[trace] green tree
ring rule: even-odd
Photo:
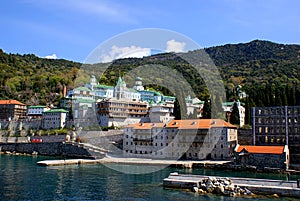
[[[205,100],[203,108],[202,117],[204,119],[211,119],[211,103],[209,99]]]
[[[177,97],[174,103],[174,107],[173,114],[174,115],[176,120],[180,120],[181,118],[181,116],[180,105],[178,100]]]
[[[236,101],[233,105],[233,106],[230,118],[230,123],[236,125],[240,125],[240,119],[239,110],[237,102]]]

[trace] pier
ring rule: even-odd
[[[46,160],[37,162],[38,165],[43,166],[60,166],[64,165],[85,164],[93,164],[100,163],[98,164],[113,163],[117,164],[136,165],[153,165],[168,166],[186,168],[192,168],[196,166],[204,167],[207,166],[211,167],[216,166],[221,166],[230,163],[230,161],[188,161],[166,160],[153,159],[141,158],[111,157],[105,156],[104,158],[98,159],[77,159],[55,160]]]
[[[245,187],[253,193],[263,195],[271,195],[276,194],[280,196],[296,197],[300,198],[300,192],[299,183],[296,181],[272,180],[265,179],[245,178],[238,178],[232,177],[228,178],[232,183],[233,186]],[[163,180],[163,186],[165,187],[172,188],[191,189],[191,190],[195,187],[199,188],[200,184],[202,180],[207,179],[213,177],[217,179],[224,179],[224,177],[220,177],[200,175],[187,175],[172,173],[168,177]]]

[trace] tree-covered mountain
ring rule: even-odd
[[[59,100],[62,96],[63,86],[73,87],[74,81],[78,72],[78,70],[81,65],[82,64],[60,59],[56,60],[52,59],[46,59],[40,58],[32,54],[18,55],[20,54],[7,54],[0,50],[0,91],[1,89],[0,99],[16,99],[22,102],[30,105],[35,104],[57,104]]]
[[[0,69],[1,75],[0,79],[1,99],[16,99],[27,104],[43,104],[52,103],[57,104],[62,95],[63,85],[70,89],[89,81],[89,74],[95,74],[102,84],[114,85],[119,76],[127,76],[129,79],[128,85],[132,85],[135,75],[148,68],[147,72],[143,78],[146,83],[151,81],[150,77],[156,73],[161,73],[156,78],[154,84],[148,84],[149,87],[157,89],[167,94],[173,92],[162,86],[169,77],[163,75],[179,73],[189,83],[198,98],[204,100],[210,97],[209,91],[204,81],[195,68],[184,58],[194,58],[196,63],[198,62],[195,56],[202,55],[205,51],[217,67],[223,83],[225,87],[227,100],[232,101],[238,98],[238,86],[249,95],[244,101],[248,108],[255,106],[291,105],[300,104],[300,45],[289,45],[279,44],[267,41],[256,40],[248,43],[232,44],[207,48],[186,53],[175,54],[173,53],[165,53],[142,58],[129,58],[116,60],[111,63],[104,64],[84,65],[74,62],[60,59],[58,60],[40,58],[32,55],[7,54],[0,50]],[[164,72],[152,72],[154,66],[165,66],[169,69]],[[181,80],[175,80],[177,85],[181,86]],[[212,80],[212,85],[218,80]],[[202,68],[203,72],[207,69]],[[204,79],[210,79],[206,77]]]

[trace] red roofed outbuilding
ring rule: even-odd
[[[270,168],[276,168],[283,169],[285,170],[289,168],[289,150],[287,145],[283,146],[252,146],[240,145],[238,144],[235,149],[236,160],[237,164],[244,165],[248,165],[255,166],[259,169]]]

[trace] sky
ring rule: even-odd
[[[300,44],[300,1],[296,0],[169,0],[38,0],[1,0],[0,13],[0,48],[7,53],[32,54],[46,58],[60,58],[80,62],[84,62],[94,49],[100,45],[123,33],[133,30],[152,28],[168,30],[181,34],[197,43],[201,47],[209,47],[227,44],[245,43],[257,39],[286,44]],[[101,57],[103,62],[119,58],[127,52],[143,52],[142,55],[136,53],[137,57],[151,54],[148,48],[133,43],[126,46],[111,44],[110,51]],[[165,51],[184,51],[185,43],[169,38],[165,43]]]

